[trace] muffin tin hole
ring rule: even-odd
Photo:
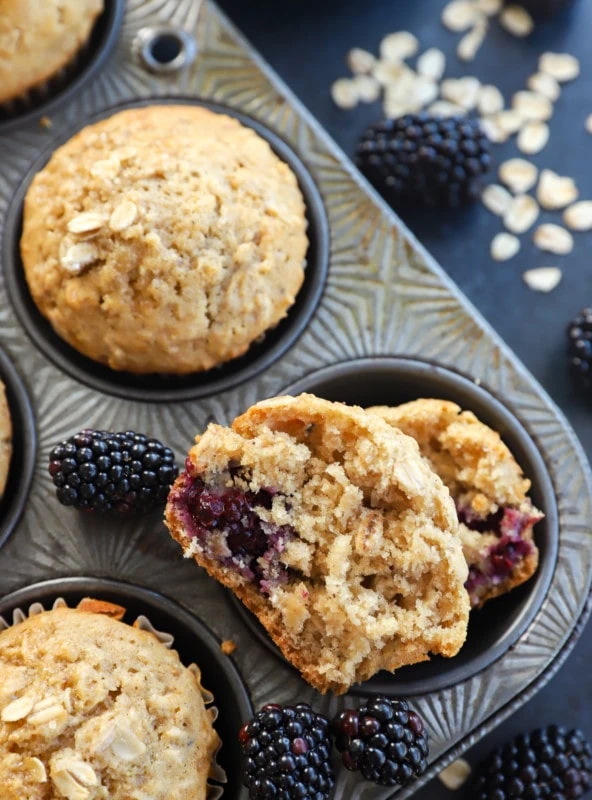
[[[4,596],[0,601],[0,614],[11,624],[13,609],[20,608],[26,612],[31,604],[40,602],[48,611],[58,597],[64,598],[69,607],[75,607],[83,597],[91,597],[119,604],[128,610],[123,621],[132,624],[139,615],[145,615],[157,630],[170,633],[175,637],[173,646],[186,666],[196,662],[201,670],[204,687],[213,693],[219,713],[215,726],[223,744],[216,760],[226,772],[228,782],[224,785],[223,800],[246,800],[248,793],[241,785],[239,765],[241,756],[238,734],[241,727],[254,713],[246,687],[231,659],[222,653],[218,639],[199,619],[173,601],[149,589],[118,581],[86,577],[70,577],[37,583]]]
[[[305,201],[309,243],[304,281],[294,304],[280,323],[252,345],[245,355],[210,370],[185,376],[165,375],[138,375],[112,370],[83,356],[61,339],[38,310],[30,295],[24,275],[19,246],[22,228],[22,209],[27,190],[36,173],[45,166],[55,148],[71,138],[80,128],[71,129],[64,133],[34,162],[14,194],[6,218],[3,246],[4,266],[9,297],[23,326],[38,349],[61,370],[83,384],[102,392],[127,399],[148,402],[170,402],[192,400],[225,391],[253,378],[269,367],[290,348],[304,331],[320,302],[327,276],[329,260],[329,228],[323,201],[314,180],[301,160],[279,135],[256,120],[222,105],[180,96],[172,98],[154,98],[125,103],[106,109],[89,120],[87,124],[106,118],[122,110],[154,104],[191,104],[200,105],[215,112],[228,114],[252,129],[268,142],[276,154],[289,165],[296,176]]]
[[[116,44],[125,13],[125,0],[105,0],[105,8],[95,24],[88,42],[77,56],[69,69],[68,65],[58,74],[39,87],[31,89],[26,97],[16,99],[0,106],[0,135],[16,127],[27,124],[43,114],[47,116],[69,101],[104,67]]]
[[[441,690],[466,680],[492,664],[519,640],[534,619],[547,594],[556,566],[558,546],[558,511],[552,482],[538,447],[517,418],[503,403],[487,390],[462,374],[432,363],[401,357],[376,357],[345,362],[314,372],[288,387],[281,393],[292,395],[309,392],[330,400],[367,407],[373,405],[395,405],[423,397],[452,400],[464,409],[473,411],[481,420],[499,432],[532,484],[530,495],[535,505],[545,513],[545,519],[535,527],[535,539],[540,552],[540,562],[537,572],[529,581],[505,595],[490,601],[481,610],[472,611],[466,644],[455,658],[434,657],[431,661],[401,668],[393,675],[383,672],[352,690],[354,694],[392,694],[411,696]],[[281,658],[280,653],[256,618],[232,594],[232,602],[251,631],[265,647]]]
[[[142,29],[138,34],[136,47],[143,65],[152,72],[159,73],[169,73],[178,71],[188,66],[194,61],[197,54],[197,46],[194,38],[182,28],[163,26]]]
[[[6,487],[0,505],[0,547],[4,544],[17,525],[26,504],[34,473],[37,444],[36,426],[33,409],[23,382],[9,357],[0,349],[0,378],[6,387],[6,395],[12,422],[12,454]]]

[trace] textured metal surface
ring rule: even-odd
[[[226,421],[258,399],[272,395],[310,371],[337,361],[366,355],[396,353],[420,356],[454,366],[485,382],[511,405],[540,446],[556,489],[560,521],[559,558],[551,589],[535,620],[512,650],[486,671],[449,689],[415,699],[432,733],[431,769],[424,781],[523,702],[554,673],[574,642],[576,625],[584,618],[592,573],[592,488],[585,458],[565,419],[517,360],[357,174],[314,121],[212,5],[206,6],[198,31],[199,56],[190,69],[174,79],[151,75],[129,57],[133,39],[141,27],[165,22],[193,30],[197,23],[193,0],[130,0],[120,42],[104,72],[66,109],[54,117],[51,135],[32,124],[0,139],[0,217],[28,166],[51,136],[105,107],[136,96],[195,94],[242,109],[279,131],[302,157],[321,189],[331,223],[332,249],[330,275],[323,299],[308,329],[294,347],[266,373],[232,391],[196,402],[161,405],[121,400],[93,391],[65,376],[39,353],[19,326],[0,278],[0,340],[25,375],[38,417],[40,446],[34,486],[27,510],[17,530],[0,553],[0,593],[51,576],[90,574],[124,579],[157,589],[176,599],[207,621],[220,637],[231,637],[239,644],[235,658],[249,686],[255,707],[266,701],[307,700],[330,712],[343,702],[320,697],[256,642],[229,604],[224,590],[207,578],[192,563],[184,562],[158,520],[134,522],[119,526],[78,516],[56,505],[45,468],[48,449],[57,440],[86,425],[145,430],[164,439],[180,454],[185,452],[195,432],[211,420]],[[360,783],[344,771],[339,777],[336,798],[387,798],[392,792]],[[415,785],[397,794],[401,798],[411,796]]]

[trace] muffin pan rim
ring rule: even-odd
[[[507,629],[495,645],[479,653],[467,663],[454,664],[462,652],[450,659],[438,659],[436,663],[443,668],[432,677],[414,678],[411,674],[413,664],[393,674],[379,673],[363,683],[354,685],[348,693],[358,696],[389,694],[412,697],[447,689],[477,675],[494,664],[527,633],[546,598],[557,566],[559,543],[559,526],[557,502],[554,485],[543,455],[533,435],[506,402],[484,384],[476,384],[470,376],[436,362],[412,357],[383,355],[338,362],[309,373],[283,389],[279,394],[295,396],[304,392],[316,394],[315,385],[337,378],[362,377],[356,367],[365,368],[363,377],[370,381],[372,370],[380,369],[395,380],[409,372],[440,385],[442,394],[422,394],[417,397],[446,396],[446,389],[453,385],[480,398],[497,414],[505,418],[534,461],[538,461],[536,477],[525,470],[525,476],[532,481],[535,493],[539,491],[545,498],[544,538],[536,525],[538,544],[544,539],[545,552],[541,551],[541,560],[536,572],[526,583],[506,595],[507,603],[520,596],[513,594],[520,587],[522,594],[528,593],[528,597],[519,599],[520,608],[513,617]],[[232,592],[228,590],[229,601],[251,632],[268,651],[288,664],[257,619]],[[497,603],[500,598],[495,598],[485,605],[492,610],[488,603]],[[473,410],[470,405],[464,405],[462,410]],[[404,675],[403,682],[399,683],[401,671]],[[481,614],[476,608],[471,614]]]
[[[216,635],[202,619],[176,601],[151,588],[125,581],[89,576],[66,576],[62,578],[54,578],[26,585],[0,597],[0,613],[12,627],[12,618],[5,616],[20,607],[26,613],[31,604],[39,601],[47,612],[52,607],[48,604],[65,595],[96,596],[96,599],[104,599],[106,593],[111,598],[119,598],[119,602],[125,607],[126,599],[131,596],[133,601],[151,603],[158,612],[168,615],[190,633],[201,646],[206,648],[218,665],[234,694],[232,700],[237,702],[238,714],[244,723],[253,716],[253,708],[247,686],[233,660],[222,652]],[[239,781],[233,800],[247,800],[248,792]],[[196,663],[201,668],[198,657],[185,660],[179,652],[182,663],[187,667],[191,663]],[[222,715],[222,701],[213,692],[215,706]],[[237,729],[233,743],[236,756],[240,754]],[[150,607],[144,613],[151,623]],[[157,628],[166,633],[170,632],[159,624]],[[211,690],[208,682],[204,680],[205,689]],[[230,797],[225,788],[223,798]],[[171,649],[176,650],[175,640]],[[222,747],[227,743],[222,739]]]
[[[17,526],[25,509],[34,476],[37,451],[37,431],[35,414],[31,400],[24,382],[12,360],[0,346],[0,378],[6,387],[6,396],[11,418],[12,434],[12,452],[5,492],[1,502],[0,525],[0,549],[4,545]],[[13,497],[8,495],[13,491]]]
[[[81,71],[75,70],[72,74],[64,78],[64,85],[51,90],[49,98],[34,102],[32,109],[25,109],[22,113],[18,112],[4,120],[0,119],[0,136],[13,133],[18,128],[36,121],[42,117],[60,110],[63,105],[73,100],[102,69],[117,45],[125,14],[126,0],[105,0],[105,7],[93,26],[89,40],[79,53],[74,55],[73,62],[82,54],[85,46],[89,46],[98,26],[105,25],[106,29],[101,33],[100,41],[96,43]],[[51,83],[51,76],[43,83]],[[34,86],[28,91],[34,91]],[[69,65],[63,67],[67,70]]]
[[[330,265],[331,232],[323,198],[316,181],[300,155],[277,131],[242,111],[208,99],[173,94],[132,99],[103,108],[79,124],[62,129],[33,160],[20,180],[10,200],[3,224],[2,255],[9,298],[21,323],[33,345],[61,371],[89,388],[126,400],[170,403],[197,400],[233,389],[251,380],[267,370],[290,350],[305,332],[322,301]],[[268,329],[259,340],[253,341],[245,354],[206,371],[183,376],[167,375],[136,375],[111,369],[81,354],[58,335],[38,309],[29,291],[20,254],[23,208],[26,194],[35,176],[49,161],[54,152],[82,129],[125,110],[153,105],[185,105],[201,106],[216,113],[229,115],[253,130],[269,144],[273,151],[294,173],[303,196],[308,223],[307,232],[309,239],[303,283],[292,306],[274,328]],[[168,388],[171,381],[179,381],[180,388]]]

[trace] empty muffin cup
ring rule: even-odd
[[[299,266],[301,285],[295,296],[281,284],[273,283],[268,298],[248,294],[248,283],[255,278],[241,266],[243,258],[256,259],[259,246],[256,240],[250,253],[248,243],[232,250],[232,257],[240,269],[228,279],[220,277],[231,292],[223,305],[211,288],[198,292],[189,286],[196,295],[213,298],[214,307],[201,308],[198,327],[197,315],[191,324],[184,307],[191,302],[181,284],[194,279],[191,273],[179,267],[167,277],[166,286],[156,279],[142,290],[137,311],[139,318],[153,305],[165,304],[168,316],[159,319],[158,330],[164,326],[162,336],[151,330],[148,323],[139,325],[134,338],[134,327],[124,328],[118,292],[93,286],[77,287],[79,265],[75,263],[73,293],[75,303],[89,291],[87,302],[95,302],[95,292],[106,294],[109,311],[103,312],[103,299],[93,318],[96,325],[100,326],[105,313],[111,327],[101,335],[101,354],[93,352],[97,340],[84,328],[62,335],[78,344],[85,339],[81,351],[90,352],[91,358],[84,355],[59,336],[32,299],[25,277],[20,249],[24,200],[31,183],[50,158],[52,152],[46,152],[33,165],[13,198],[7,217],[4,241],[5,265],[9,295],[22,324],[38,348],[62,370],[77,380],[103,392],[134,400],[164,402],[182,401],[206,396],[226,390],[254,377],[267,368],[293,344],[305,329],[321,298],[328,269],[329,235],[326,215],[322,200],[314,181],[299,158],[279,136],[255,120],[216,104],[178,97],[166,99],[142,100],[106,109],[90,122],[96,122],[117,116],[118,112],[144,111],[155,114],[164,105],[199,108],[232,118],[232,125],[237,129],[236,120],[268,143],[275,161],[288,167],[300,191],[300,224],[302,224],[302,200],[307,224],[306,236],[308,240],[304,270]],[[220,253],[206,250],[203,258],[212,266],[207,268],[209,285],[224,266]],[[68,252],[96,249],[90,234],[73,234],[74,238],[83,235],[82,243],[71,246]],[[51,315],[59,314],[62,327],[69,307],[51,306]],[[238,295],[244,298],[244,321],[239,310],[229,314]],[[201,332],[196,339],[192,331],[202,326],[202,318],[210,320],[206,338]],[[71,139],[77,131],[69,130],[53,145],[51,150]],[[105,231],[116,230],[120,221],[112,216]],[[266,276],[267,262],[261,260],[260,280],[272,280]],[[268,208],[266,213],[271,221],[264,229],[277,222],[274,209]],[[183,325],[174,322],[174,316],[183,311]],[[151,235],[152,250],[159,247],[154,231]],[[140,291],[130,274],[130,291]],[[144,285],[152,267],[148,264],[142,281]],[[147,345],[150,334],[155,342],[153,350]],[[165,337],[165,328],[172,331],[172,340]],[[87,225],[90,214],[79,214]],[[203,342],[218,349],[205,351]],[[215,308],[217,302],[224,313],[219,316]],[[266,233],[262,246],[268,247],[269,238]],[[174,302],[168,299],[174,289],[176,293]],[[177,313],[175,304],[186,304]],[[243,337],[235,346],[234,340],[239,334]],[[121,235],[123,243],[127,242],[126,231]],[[254,147],[251,133],[248,147]],[[111,273],[101,273],[108,281]],[[128,211],[136,204],[127,203]],[[219,241],[216,247],[225,247]]]
[[[472,611],[466,643],[458,655],[450,659],[435,657],[430,661],[398,669],[395,674],[383,673],[352,689],[352,693],[411,696],[440,690],[468,679],[493,663],[519,640],[533,620],[543,603],[554,573],[558,547],[558,512],[553,485],[542,456],[535,442],[523,425],[507,406],[484,387],[462,374],[436,364],[403,357],[374,357],[343,362],[311,373],[279,393],[294,395],[306,392],[331,400],[364,407],[379,406],[396,406],[421,398],[433,398],[455,402],[464,411],[471,411],[484,423],[499,433],[532,485],[529,494],[535,507],[545,514],[533,530],[539,552],[539,565],[534,575],[520,586]],[[256,637],[271,651],[282,657],[256,619],[233,597],[233,604]]]

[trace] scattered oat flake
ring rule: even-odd
[[[513,197],[507,189],[500,185],[496,184],[491,184],[484,188],[481,197],[482,201],[486,208],[492,213],[498,216],[504,216],[513,201]]]
[[[347,64],[354,75],[367,74],[372,71],[376,63],[376,59],[374,55],[368,51],[360,48],[352,48],[347,55]]]
[[[488,16],[496,16],[502,10],[503,4],[503,0],[475,0],[475,4],[477,8]]]
[[[587,231],[592,230],[592,201],[581,201],[572,205],[566,209],[563,215],[563,219],[566,225],[573,230],[580,231]]]
[[[588,133],[592,134],[592,114],[591,114],[586,118],[585,125],[586,129]]]
[[[379,50],[381,58],[388,61],[397,62],[402,61],[415,55],[419,48],[419,41],[411,32],[404,31],[388,34],[381,42]]]
[[[504,107],[504,99],[500,90],[495,85],[483,85],[479,87],[477,107],[480,114],[485,115],[490,115],[502,111]]]
[[[469,29],[475,22],[478,18],[480,14],[479,10],[471,0],[452,0],[452,2],[448,3],[443,10],[441,19],[445,27],[454,32],[463,32]]]
[[[39,123],[42,128],[48,129],[52,128],[53,124],[53,123],[50,117],[49,117],[45,115],[39,119]]]
[[[533,236],[533,241],[536,247],[544,251],[559,255],[566,255],[572,252],[574,244],[573,236],[569,231],[562,227],[553,223],[546,223],[539,226],[536,230]]]
[[[529,77],[527,82],[527,86],[530,90],[535,92],[548,98],[550,101],[555,102],[559,99],[561,92],[561,88],[557,80],[550,75],[540,72],[538,72]]]
[[[464,116],[466,112],[463,108],[453,103],[443,100],[438,100],[430,105],[427,110],[432,116],[446,118],[456,116]]]
[[[488,23],[487,19],[484,15],[474,26],[472,30],[467,33],[460,41],[457,47],[457,57],[465,62],[469,62],[474,60],[485,39],[488,28]]]
[[[517,37],[522,38],[531,34],[534,28],[534,22],[532,17],[524,7],[517,5],[508,5],[502,11],[500,15],[500,23],[508,32]]]
[[[340,109],[353,109],[358,105],[359,99],[358,91],[353,79],[342,78],[335,81],[331,88],[331,95],[334,102]]]
[[[436,48],[431,48],[427,50],[418,58],[416,67],[419,75],[439,81],[444,74],[446,65],[446,58],[444,53],[440,50]]]
[[[376,62],[375,66],[372,73],[373,77],[381,84],[386,86],[396,83],[406,75],[412,72],[409,67],[401,62],[390,62],[385,60],[381,60]]]
[[[418,102],[420,102],[422,106],[433,102],[438,98],[439,90],[438,84],[433,80],[424,76],[418,75],[415,81],[413,92]]]
[[[520,131],[517,138],[517,145],[519,150],[523,153],[529,155],[538,153],[545,147],[548,142],[550,134],[549,127],[545,122],[535,121],[529,121]]]
[[[381,91],[380,85],[376,79],[369,75],[359,74],[354,77],[353,79],[360,101],[367,103],[375,102],[379,98]]]
[[[538,168],[530,162],[519,158],[513,158],[501,164],[498,171],[501,181],[515,193],[520,194],[526,192],[535,185],[538,177]]]
[[[439,779],[447,789],[454,791],[462,787],[469,777],[472,771],[468,762],[461,758],[452,763],[439,774]]]
[[[506,232],[502,232],[497,234],[491,242],[490,251],[491,257],[496,261],[505,261],[514,257],[520,251],[520,240],[514,235]]]
[[[440,86],[440,90],[442,98],[460,106],[467,111],[472,110],[476,106],[481,83],[476,77],[468,76],[458,79],[451,78],[443,80]]]
[[[232,640],[224,640],[221,644],[221,648],[222,652],[226,655],[230,655],[236,651],[237,647],[236,643]]]
[[[537,197],[538,201],[542,207],[548,210],[556,210],[564,208],[578,200],[579,192],[573,178],[561,176],[549,169],[544,169],[541,173],[539,183],[537,190]]]
[[[485,117],[480,120],[481,127],[489,140],[493,143],[503,143],[507,141],[510,135],[499,125],[499,123],[495,117]]]
[[[539,215],[540,211],[539,207],[535,199],[529,195],[519,195],[513,199],[511,204],[506,212],[504,216],[504,225],[511,233],[518,234],[526,232],[536,221]]]
[[[523,279],[527,286],[535,291],[546,292],[552,291],[560,282],[562,277],[562,273],[560,269],[555,267],[542,267],[528,270],[523,273]]]
[[[532,120],[545,121],[551,118],[553,111],[553,107],[551,101],[543,95],[527,90],[523,90],[515,93],[512,99],[512,107],[526,120]]]
[[[498,112],[495,116],[495,120],[501,130],[502,130],[509,136],[519,131],[524,122],[522,115],[517,111],[513,109],[509,109]]]
[[[539,71],[552,77],[561,83],[571,81],[578,77],[580,70],[580,64],[577,58],[570,54],[563,54],[548,52],[542,54],[539,60]]]

